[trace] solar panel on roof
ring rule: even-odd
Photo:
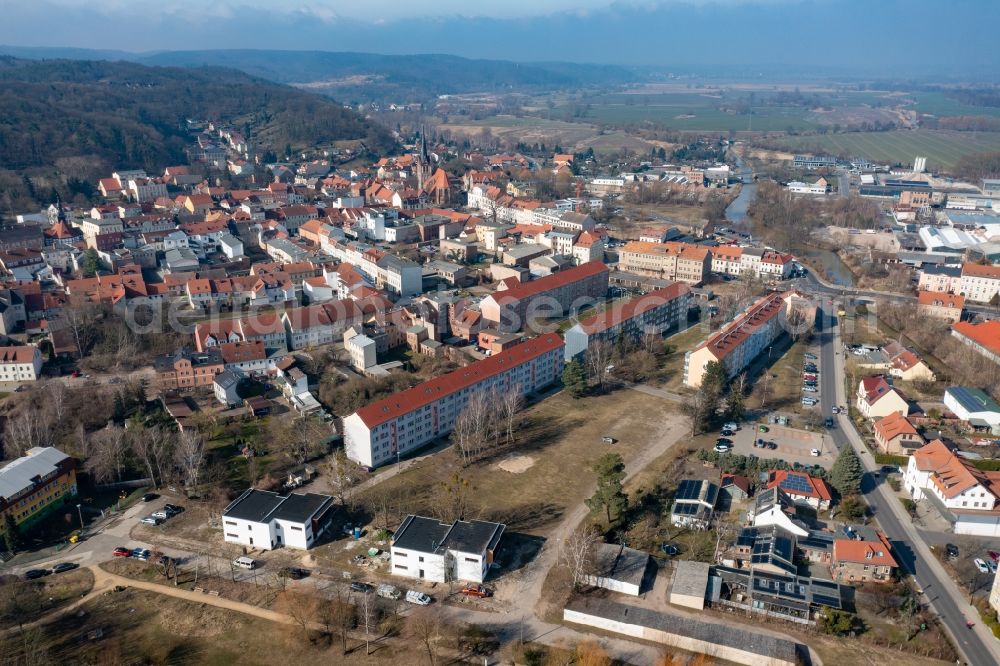
[[[813,594],[812,599],[813,603],[822,605],[837,609],[841,609],[841,601],[839,598],[822,595]]]

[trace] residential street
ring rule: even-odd
[[[919,534],[899,500],[882,478],[876,479],[871,474],[877,466],[847,414],[843,413],[835,417],[836,426],[831,432],[834,443],[839,448],[846,445],[853,446],[867,472],[862,485],[862,491],[882,529],[890,540],[904,570],[913,575],[928,601],[943,623],[967,663],[975,666],[1000,663],[1000,645],[983,624],[966,596],[949,576]],[[828,303],[818,314],[821,318],[821,367],[826,369],[822,376],[822,403],[824,416],[830,415],[833,404],[846,405],[853,396],[844,395],[844,360],[837,322]],[[966,627],[966,619],[976,622],[972,630]]]

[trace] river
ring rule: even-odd
[[[747,212],[749,206],[756,196],[757,184],[753,181],[752,174],[749,169],[744,168],[742,161],[737,156],[736,165],[738,174],[743,182],[742,188],[739,195],[726,209],[726,219],[735,230],[746,232],[750,232],[750,223]],[[808,247],[802,254],[803,258],[808,258],[813,263],[821,265],[824,269],[823,278],[841,286],[854,286],[855,282],[853,275],[837,254],[829,250],[816,247]]]

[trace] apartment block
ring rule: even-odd
[[[530,282],[511,284],[503,281],[498,291],[484,299],[480,304],[481,314],[488,325],[502,332],[512,332],[524,329],[530,319],[562,316],[588,302],[606,297],[609,281],[609,272],[606,266],[597,262],[590,262]]]
[[[695,388],[700,387],[706,366],[712,361],[721,362],[725,368],[728,377],[733,377],[746,368],[764,351],[776,341],[784,331],[790,313],[794,310],[800,311],[802,320],[796,323],[797,327],[809,325],[815,315],[815,308],[811,306],[802,307],[806,302],[802,295],[795,291],[783,292],[773,292],[762,297],[732,321],[685,355],[684,380],[686,385]]]
[[[77,490],[74,461],[71,457],[52,447],[34,447],[0,469],[0,535],[2,535],[7,515],[11,515],[16,525],[22,529],[62,506],[72,497],[76,496]]]
[[[505,351],[433,379],[364,407],[344,419],[343,430],[346,451],[349,458],[368,467],[376,467],[396,460],[398,455],[405,455],[452,431],[456,419],[473,395],[493,389],[503,391],[514,389],[526,394],[552,384],[560,378],[563,368],[563,341],[556,333],[547,333]]]
[[[989,303],[1000,291],[1000,266],[985,265],[966,263],[962,267],[960,293],[965,296],[967,300],[982,303]]]
[[[685,321],[692,298],[690,286],[683,283],[676,283],[667,287],[616,304],[611,307],[576,324],[565,332],[565,361],[569,361],[584,355],[590,346],[599,342],[615,343],[621,336],[634,343],[647,335],[659,336]]]
[[[626,244],[620,252],[619,266],[621,270],[660,278],[685,282],[695,285],[700,284],[712,269],[712,254],[708,247],[693,244],[672,242],[662,243],[653,243],[633,241]]]

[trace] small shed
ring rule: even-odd
[[[710,565],[708,563],[693,561],[677,561],[669,598],[669,603],[698,610],[704,609],[709,582]]]
[[[649,554],[617,544],[601,544],[596,547],[592,562],[592,573],[583,576],[583,583],[617,592],[637,596],[647,589],[651,588],[655,573],[655,568],[651,566],[652,560]]]
[[[270,414],[273,408],[272,402],[268,399],[260,396],[255,396],[245,400],[244,403],[252,417],[257,418]]]

